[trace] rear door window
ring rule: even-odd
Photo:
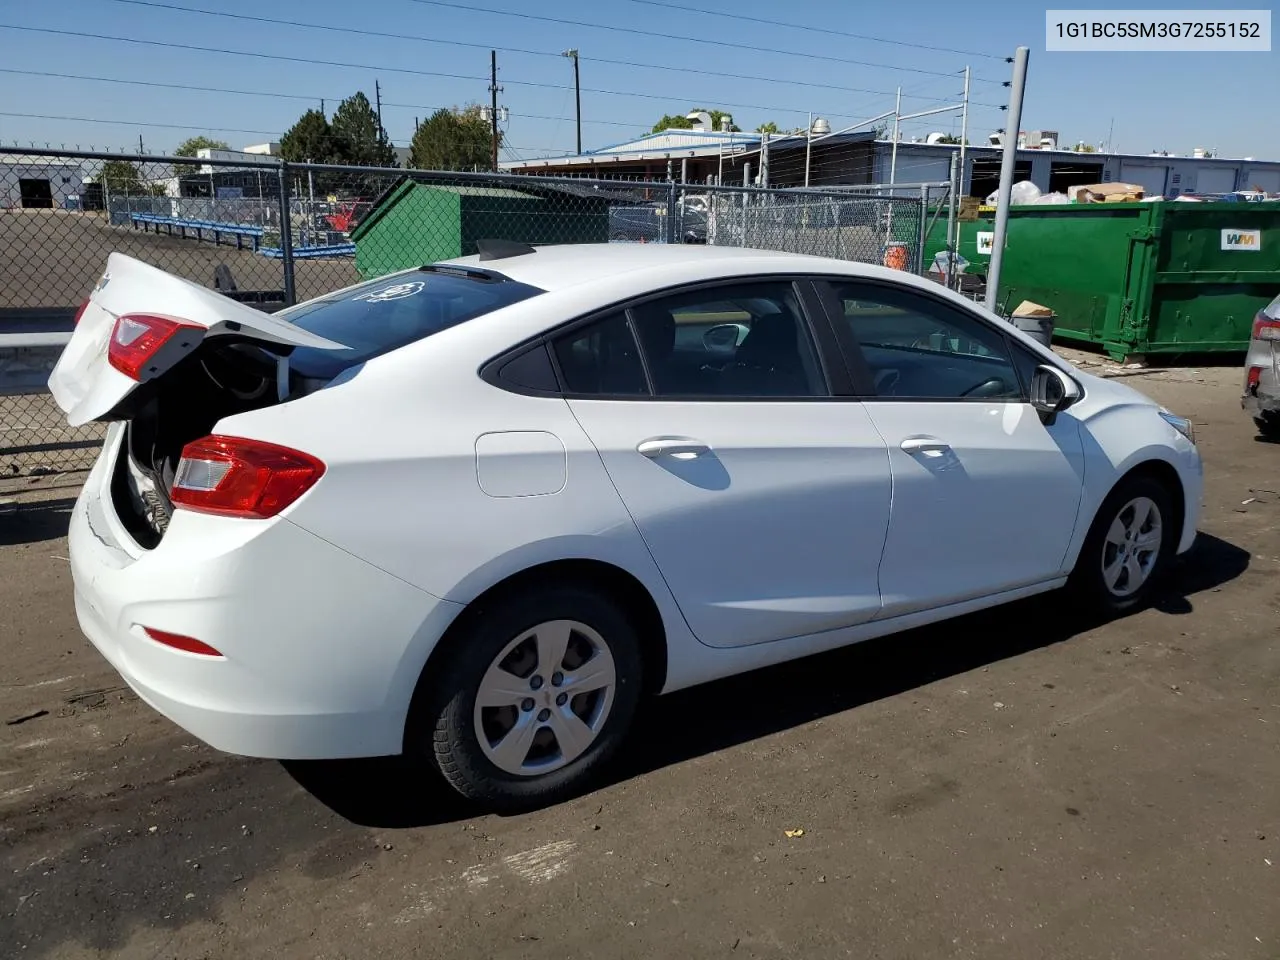
[[[390,275],[281,313],[280,317],[303,329],[349,346],[348,350],[295,349],[290,359],[290,368],[306,378],[331,378],[348,368],[448,328],[540,294],[542,290],[492,273],[486,276],[428,270]]]

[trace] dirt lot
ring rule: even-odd
[[[223,756],[197,744],[136,700],[76,631],[63,537],[72,491],[47,489],[38,505],[0,517],[0,719],[0,854],[0,957],[198,958],[515,957],[687,957],[1260,958],[1280,958],[1280,512],[1279,447],[1257,442],[1238,404],[1235,367],[1143,373],[1138,382],[1169,407],[1194,417],[1207,464],[1206,508],[1198,551],[1180,567],[1158,607],[1112,624],[1084,624],[1047,597],[677,695],[653,706],[614,780],[585,798],[523,817],[472,816],[432,779],[412,776],[396,761],[288,765]]]
[[[226,262],[242,290],[280,290],[283,286],[281,262],[234,246],[147,233],[124,226],[109,226],[104,215],[55,210],[20,209],[0,212],[0,249],[6,252],[0,260],[0,308],[76,306],[83,301],[104,269],[109,253],[118,251],[207,286],[212,284],[215,265]],[[298,300],[304,300],[358,281],[353,259],[320,261],[302,260],[295,262],[295,283]]]

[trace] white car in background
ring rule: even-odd
[[[1252,325],[1251,338],[1246,357],[1244,387],[1241,400],[1242,406],[1252,417],[1260,435],[1269,441],[1280,441],[1280,352],[1277,348],[1280,343],[1280,295],[1257,314]]]
[[[620,746],[639,699],[1071,585],[1104,609],[1123,612],[1146,601],[1171,558],[1192,546],[1201,498],[1201,465],[1190,425],[1123,384],[1090,377],[960,296],[898,271],[841,261],[729,248],[566,246],[539,249],[490,241],[481,255],[379,278],[270,316],[115,253],[49,383],[72,424],[111,420],[105,446],[76,503],[68,533],[77,612],[83,631],[145,701],[202,740],[230,753],[279,758],[335,758],[410,753],[432,761],[463,794],[507,809],[549,802],[577,791]]]

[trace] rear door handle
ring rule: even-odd
[[[903,451],[912,454],[916,453],[937,454],[946,453],[952,449],[946,441],[931,437],[914,437],[902,440],[900,447]]]
[[[653,459],[661,457],[671,457],[684,460],[694,459],[709,452],[710,448],[707,444],[690,438],[676,437],[660,437],[644,440],[637,446],[637,450],[641,455]]]

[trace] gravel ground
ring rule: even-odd
[[[1195,421],[1207,464],[1205,511],[1197,551],[1180,566],[1156,608],[1112,623],[1083,623],[1055,598],[1042,598],[664,698],[650,708],[613,780],[586,797],[534,814],[505,818],[473,815],[435,781],[389,761],[286,765],[225,756],[200,745],[135,699],[76,630],[63,535],[74,490],[35,488],[0,521],[0,879],[0,957],[88,958],[627,957],[701,957],[1228,958],[1280,958],[1280,658],[1276,627],[1280,604],[1280,447],[1258,442],[1239,406],[1235,367],[1135,373],[1138,385]]]
[[[215,265],[226,262],[241,290],[281,290],[283,285],[281,262],[234,246],[143,232],[126,226],[109,226],[102,214],[86,214],[69,211],[24,209],[0,212],[0,249],[6,252],[0,260],[0,308],[79,306],[103,272],[110,252],[121,252],[204,285],[212,285]],[[304,260],[295,261],[295,284],[298,300],[305,300],[359,281],[353,258],[322,261]]]

